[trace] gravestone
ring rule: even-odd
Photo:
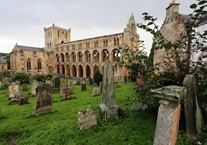
[[[103,83],[102,90],[102,101],[100,105],[99,104],[100,110],[99,108],[100,118],[106,121],[115,120],[113,119],[118,119],[118,106],[116,104],[115,95],[114,78],[113,71],[113,67],[112,63],[108,61],[104,65]]]
[[[92,96],[94,97],[100,95],[100,88],[99,85],[98,87],[96,83],[95,85],[92,92]]]
[[[69,99],[71,94],[72,94],[72,88],[71,83],[69,79],[63,79],[65,80],[61,80],[60,90],[60,94],[62,98],[62,100],[64,100]]]
[[[93,85],[93,79],[91,78],[86,78],[86,83],[89,85]]]
[[[86,110],[82,110],[78,112],[78,122],[80,130],[87,129],[94,125],[98,124],[97,123],[95,111],[92,107],[90,107]]]
[[[195,79],[194,75],[188,74],[190,75],[186,75],[183,82],[183,86],[186,87],[186,95],[184,99],[185,114],[186,126],[186,133],[188,137],[192,138],[196,138],[201,132],[201,131],[203,124],[203,120],[200,106],[199,105],[197,98],[198,96],[198,84],[196,78]]]
[[[22,91],[28,91],[28,84],[27,83],[23,83],[22,86]]]
[[[52,87],[53,85],[52,80],[48,79],[44,82],[51,85]]]
[[[81,83],[81,91],[85,91],[86,89],[86,83],[87,82],[83,81]]]
[[[19,85],[15,84],[16,83],[12,83],[8,86],[9,92],[9,100],[15,99],[15,95],[18,91],[19,93]]]
[[[2,87],[2,82],[0,80],[0,90]]]
[[[19,92],[15,94],[15,98],[17,103],[18,101],[20,105],[28,104],[29,102],[28,101],[28,97],[26,97],[22,94]]]
[[[40,85],[36,88],[36,96],[35,94],[36,102],[35,110],[33,114],[33,115],[37,115],[39,114],[51,112],[53,111],[52,104],[52,86],[48,84],[44,83]]]
[[[53,79],[52,83],[53,85],[53,89],[56,90],[60,90],[60,77],[59,76],[55,76]]]
[[[36,80],[34,80],[32,84],[31,92],[32,96],[35,96],[36,92],[36,89],[41,83]]]
[[[159,105],[157,120],[155,134],[154,140],[154,144],[152,145],[175,145],[176,143],[178,131],[180,116],[181,104],[180,104],[183,100],[185,93],[185,87],[175,86],[171,85],[173,86],[168,86],[152,90],[151,91],[154,95],[155,98],[159,99],[160,107]]]

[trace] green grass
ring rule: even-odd
[[[73,86],[73,90],[74,94],[72,95],[73,99],[65,101],[61,101],[59,92],[54,92],[52,97],[54,101],[53,106],[55,112],[34,117],[30,116],[34,110],[35,104],[35,97],[29,97],[29,104],[25,105],[8,105],[8,90],[6,89],[0,90],[0,105],[3,118],[0,119],[0,144],[5,145],[17,142],[18,145],[89,145],[152,145],[153,141],[156,121],[156,114],[138,111],[135,112],[126,110],[126,104],[130,104],[132,100],[128,100],[128,96],[135,96],[136,92],[132,88],[134,87],[133,83],[123,84],[125,83],[116,84],[116,97],[117,103],[125,113],[126,117],[113,122],[104,122],[100,120],[99,113],[99,105],[101,101],[101,96],[92,97],[92,86],[87,86],[87,91],[81,92],[80,86]],[[78,130],[77,112],[82,109],[86,109],[90,106],[94,106],[96,112],[98,124],[86,130]],[[178,137],[178,143],[181,145],[186,145],[187,143],[181,132]],[[23,93],[28,96],[30,91],[26,92]],[[29,86],[29,90],[31,90],[31,86]]]

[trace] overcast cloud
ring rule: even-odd
[[[0,25],[0,52],[8,53],[11,52],[15,44],[38,47],[44,47],[44,35],[43,28],[51,26],[54,22],[58,26],[66,28],[71,28],[71,34],[72,40],[76,40],[86,38],[122,32],[127,23],[132,12],[135,17],[137,23],[143,22],[141,13],[147,12],[154,16],[158,18],[158,23],[161,25],[165,16],[165,9],[169,4],[173,0],[5,0],[1,0],[0,11],[0,16],[1,20]],[[183,14],[187,14],[191,12],[189,7],[191,3],[195,2],[195,0],[177,0],[178,3],[180,3],[180,12]],[[141,39],[145,40],[148,51],[151,48],[152,38],[149,34],[147,34],[143,31],[138,30]]]

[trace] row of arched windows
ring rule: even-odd
[[[27,69],[28,71],[32,69],[32,65],[31,60],[29,57],[27,60]],[[41,59],[38,59],[37,64],[37,70],[41,70],[42,68],[42,63]]]
[[[107,49],[104,49],[101,53],[101,55],[98,54],[100,53],[96,50],[93,51],[92,54],[88,51],[87,50],[84,54],[80,52],[79,51],[76,55],[75,52],[70,53],[72,54],[67,53],[65,54],[61,53],[60,55],[56,54],[56,62],[96,62],[110,60],[114,62],[119,62],[120,60],[120,51],[118,49],[114,49],[111,53],[111,55]],[[111,58],[108,57],[112,56],[111,57]]]
[[[86,48],[86,49],[90,48],[105,47],[109,46],[109,41],[110,40],[106,39],[102,39],[104,40],[99,40],[91,41],[91,42],[89,41],[85,42],[81,42],[74,44],[71,45],[72,48],[71,49],[73,50]],[[111,40],[110,41],[112,41],[111,47],[112,46],[118,46],[120,43],[120,39],[117,37],[116,37]],[[59,48],[56,48],[56,51],[63,51],[63,47]],[[69,47],[71,46],[67,46],[67,50],[69,51]]]

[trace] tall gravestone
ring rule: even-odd
[[[152,90],[151,91],[154,95],[155,98],[159,99],[160,107],[159,105],[157,120],[155,134],[154,141],[154,145],[175,145],[176,143],[178,131],[180,116],[181,104],[180,104],[184,97],[185,93],[185,87],[175,86],[171,85],[173,86],[168,86]]]
[[[186,128],[186,133],[188,137],[194,138],[200,134],[203,124],[203,120],[200,106],[199,106],[197,98],[198,96],[198,84],[195,77],[194,76],[189,74],[190,75],[186,75],[184,80],[183,82],[183,86],[186,87],[187,93],[186,91],[186,95],[184,99],[185,112]]]
[[[19,85],[15,84],[16,83],[12,83],[8,86],[9,92],[9,98],[10,100],[15,99],[15,94],[19,92]]]
[[[108,61],[104,64],[104,68],[102,92],[102,101],[100,105],[98,106],[100,107],[99,111],[101,119],[106,120],[106,121],[109,120],[118,119],[118,106],[116,105],[115,94],[114,79],[113,68],[112,63]]]
[[[59,76],[55,76],[53,79],[52,83],[53,85],[53,89],[56,90],[60,90],[60,85],[61,81],[60,83],[60,77]]]
[[[35,94],[36,102],[35,110],[33,114],[34,115],[36,115],[49,112],[53,111],[52,104],[52,86],[48,84],[44,83],[40,85],[36,88],[36,96]]]
[[[2,82],[0,80],[0,90],[2,87]]]
[[[62,98],[62,100],[66,100],[70,98],[71,97],[72,89],[71,85],[70,80],[64,79],[65,80],[61,80],[60,90],[60,94]]]

